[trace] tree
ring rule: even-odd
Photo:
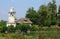
[[[33,7],[28,9],[26,16],[26,18],[30,18],[30,20],[34,23],[32,24],[44,25],[50,26],[51,25],[55,25],[57,20],[57,10],[56,1],[54,0],[51,1],[53,2],[49,2],[47,6],[46,5],[42,5],[40,6],[38,11],[36,12]]]
[[[60,6],[59,4],[58,12],[57,16],[58,14],[58,18],[60,18]]]
[[[60,4],[59,6],[57,16],[57,23],[60,27]]]
[[[37,13],[39,18],[38,19],[38,24],[41,25],[45,25],[45,23],[49,15],[49,12],[47,6],[43,5],[41,5],[38,11],[38,13]]]
[[[26,18],[30,18],[30,20],[34,23],[32,24],[36,24],[37,20],[37,14],[33,7],[31,9],[30,7],[27,11]]]
[[[51,13],[51,24],[54,25],[56,24],[56,21],[57,17],[56,19],[57,15],[57,10],[56,1],[55,0],[51,0],[53,1],[48,3],[49,10]]]

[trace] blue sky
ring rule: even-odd
[[[17,19],[22,18],[24,18],[26,14],[26,11],[29,9],[27,8],[34,7],[35,10],[38,10],[39,6],[43,4],[46,4],[52,0],[0,0],[0,20],[8,20],[8,12],[11,7],[14,7],[16,12],[16,17]],[[60,0],[55,0],[57,1],[57,5],[60,5]]]

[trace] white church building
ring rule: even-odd
[[[27,24],[31,26],[32,22],[28,19],[27,18],[23,18],[16,20],[15,13],[16,15],[16,10],[15,12],[14,8],[11,8],[8,13],[9,16],[8,19],[6,26],[9,27],[7,26],[13,25],[15,28],[17,23],[23,24]]]
[[[14,9],[15,8],[11,8],[8,13],[9,15],[7,25],[7,27],[11,25],[14,25],[12,26],[16,27],[16,19],[15,21],[16,17],[15,19],[15,13],[16,13]]]

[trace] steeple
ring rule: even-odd
[[[15,13],[16,13],[14,9],[15,8],[11,8],[8,13],[9,15],[8,19],[7,26],[13,25],[15,28],[16,24],[16,19],[15,21],[16,17],[15,19]]]
[[[9,11],[9,13],[16,13],[14,9],[15,8],[11,8]]]
[[[7,25],[7,27],[11,25],[14,25],[12,26],[16,27],[16,22],[15,18],[16,20],[15,16],[16,10],[15,12],[14,8],[11,8],[8,13],[9,15]],[[11,1],[13,7],[13,3],[12,0]]]
[[[14,8],[11,8],[8,13],[9,13],[10,16],[15,16],[16,10],[15,12]]]

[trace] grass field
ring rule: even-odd
[[[21,33],[10,33],[4,34],[6,33],[0,33],[0,39],[60,39],[60,28],[40,28],[40,30],[38,31],[31,31],[31,33],[26,35],[25,33],[25,35]]]

